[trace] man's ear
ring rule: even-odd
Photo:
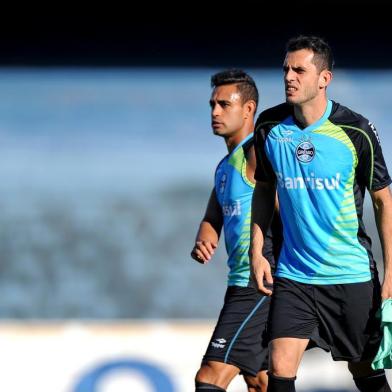
[[[319,88],[322,89],[324,88],[325,89],[330,83],[333,77],[333,75],[331,71],[327,70],[324,70],[320,73],[319,78]]]
[[[245,108],[245,117],[246,119],[250,117],[250,116],[254,116],[254,115],[256,111],[256,103],[254,100],[250,100],[246,102],[244,106]]]

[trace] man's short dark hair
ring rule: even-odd
[[[235,84],[239,93],[240,93],[242,103],[252,100],[256,102],[256,111],[258,103],[259,96],[257,87],[252,77],[247,74],[247,73],[240,69],[229,69],[217,73],[211,76],[211,87],[214,88],[224,85]]]
[[[308,49],[313,51],[314,55],[313,62],[316,66],[320,72],[325,69],[331,71],[333,70],[334,62],[332,50],[328,43],[323,39],[319,37],[315,36],[308,36],[300,35],[289,40],[286,47],[286,52],[292,52],[303,49]]]

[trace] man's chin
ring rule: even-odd
[[[215,135],[220,136],[224,136],[224,132],[222,130],[218,129],[213,129],[214,136]]]
[[[286,103],[291,105],[295,104],[295,99],[294,99],[291,97],[286,97]]]

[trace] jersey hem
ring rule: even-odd
[[[320,278],[304,277],[300,277],[292,275],[285,273],[276,273],[275,276],[279,278],[285,278],[306,284],[322,285],[337,284],[341,284],[360,283],[370,281],[372,278],[370,272],[365,275],[361,275],[354,278],[353,277],[341,278]]]
[[[234,281],[235,282],[231,281],[227,283],[229,284],[226,285],[231,286],[248,287],[249,285],[249,278],[246,282],[240,281],[242,282]]]

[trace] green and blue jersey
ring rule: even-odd
[[[250,276],[249,259],[248,253],[249,249],[250,235],[251,203],[254,188],[254,184],[247,178],[246,173],[247,160],[246,159],[246,148],[252,144],[252,134],[250,134],[229,154],[218,164],[215,174],[215,190],[218,201],[221,207],[226,250],[228,255],[228,264],[229,270],[228,281],[228,285],[248,286]]]
[[[223,220],[223,226],[226,250],[228,255],[227,263],[229,268],[228,281],[228,286],[240,286],[245,287],[254,285],[250,279],[250,269],[249,258],[251,207],[253,193],[255,184],[248,179],[246,174],[247,164],[247,160],[246,156],[249,150],[253,145],[253,136],[251,133],[237,145],[235,149],[221,160],[216,169],[215,176],[215,190],[217,199],[221,209]],[[274,256],[279,252],[281,245],[281,230],[279,217],[275,217],[273,227],[268,232],[263,250],[263,253],[274,267]]]

